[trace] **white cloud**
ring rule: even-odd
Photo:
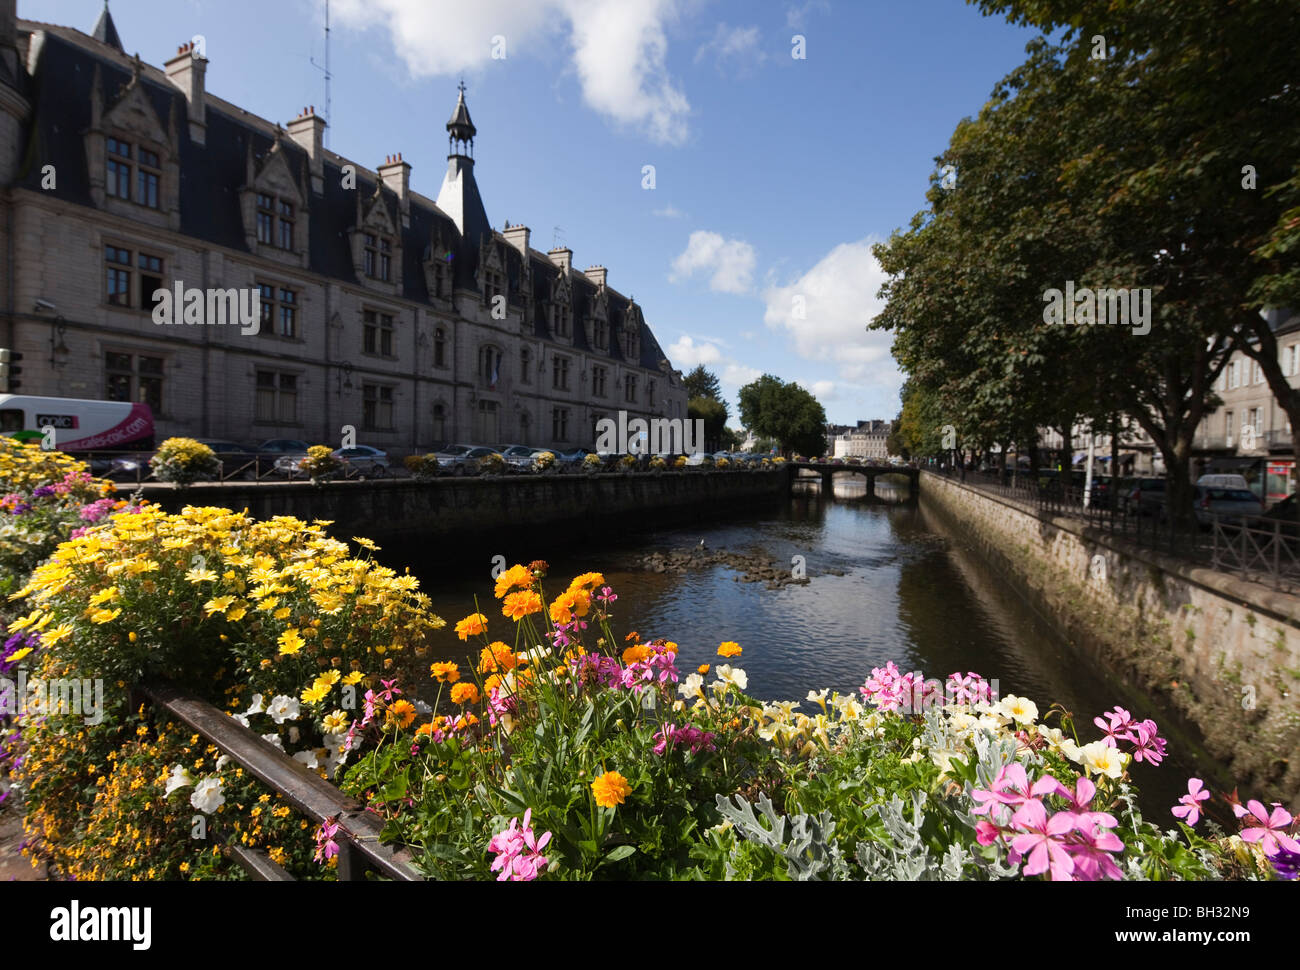
[[[738,74],[744,74],[765,61],[768,55],[760,46],[760,34],[757,26],[743,27],[731,27],[724,23],[719,23],[713,37],[698,49],[695,56],[695,64],[710,56],[721,73],[730,68]]]
[[[668,355],[674,366],[685,371],[701,364],[707,365],[714,364],[722,359],[722,352],[715,343],[707,342],[696,343],[690,335],[684,335],[667,348]]]
[[[823,401],[836,399],[837,395],[835,382],[827,380],[813,382],[808,389],[813,396]]]
[[[674,206],[670,203],[662,209],[654,210],[652,214],[657,217],[677,219],[684,218],[686,214]]]
[[[690,106],[684,93],[667,74],[665,25],[676,17],[677,0],[528,0],[476,0],[472,5],[446,0],[336,0],[335,12],[340,23],[357,28],[379,27],[387,31],[397,54],[414,77],[449,76],[491,64],[495,37],[504,39],[506,59],[527,55],[530,50],[554,46],[556,33],[567,32],[574,69],[589,107],[619,123],[640,128],[660,143],[679,144],[685,140]]]
[[[807,0],[807,2],[787,7],[786,14],[787,26],[794,29],[801,29],[806,27],[809,14],[814,11],[829,13],[831,8],[828,0]]]
[[[737,389],[756,380],[763,375],[763,371],[743,364],[733,362],[726,365],[719,377],[720,383],[726,387],[733,387]]]
[[[742,294],[751,290],[756,260],[756,252],[750,244],[736,239],[727,239],[715,232],[697,230],[691,234],[686,248],[673,262],[672,281],[691,277],[699,270],[710,274],[710,288],[715,291]]]
[[[764,321],[772,329],[789,334],[796,354],[808,360],[833,363],[842,382],[864,385],[896,393],[903,380],[890,354],[892,334],[864,329],[884,306],[877,294],[887,277],[870,251],[873,237],[856,242],[839,244],[791,285],[767,287],[763,295],[766,305]]]

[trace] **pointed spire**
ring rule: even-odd
[[[466,87],[462,78],[458,87],[459,93],[457,104],[450,119],[446,125],[446,129],[449,133],[449,146],[452,154],[464,154],[455,150],[456,143],[469,143],[472,153],[472,143],[477,131],[472,122],[465,100]]]
[[[108,0],[105,0],[104,7],[92,35],[94,39],[125,54],[123,46],[109,9]]]

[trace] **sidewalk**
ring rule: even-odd
[[[12,804],[7,804],[0,816],[0,882],[19,881],[42,881],[44,877],[43,871],[32,866],[30,861],[21,855],[19,850],[22,840],[21,813]]]

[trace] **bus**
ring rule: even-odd
[[[144,403],[120,402],[32,396],[19,394],[0,394],[0,434],[26,441],[42,442],[47,429],[53,428],[53,448],[65,452],[120,451],[152,450],[154,446],[154,420],[150,407]]]

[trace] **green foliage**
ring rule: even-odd
[[[810,393],[794,382],[787,384],[773,375],[766,374],[739,391],[741,417],[744,425],[755,433],[776,439],[783,451],[801,451],[818,455],[825,447],[826,414],[823,408]]]

